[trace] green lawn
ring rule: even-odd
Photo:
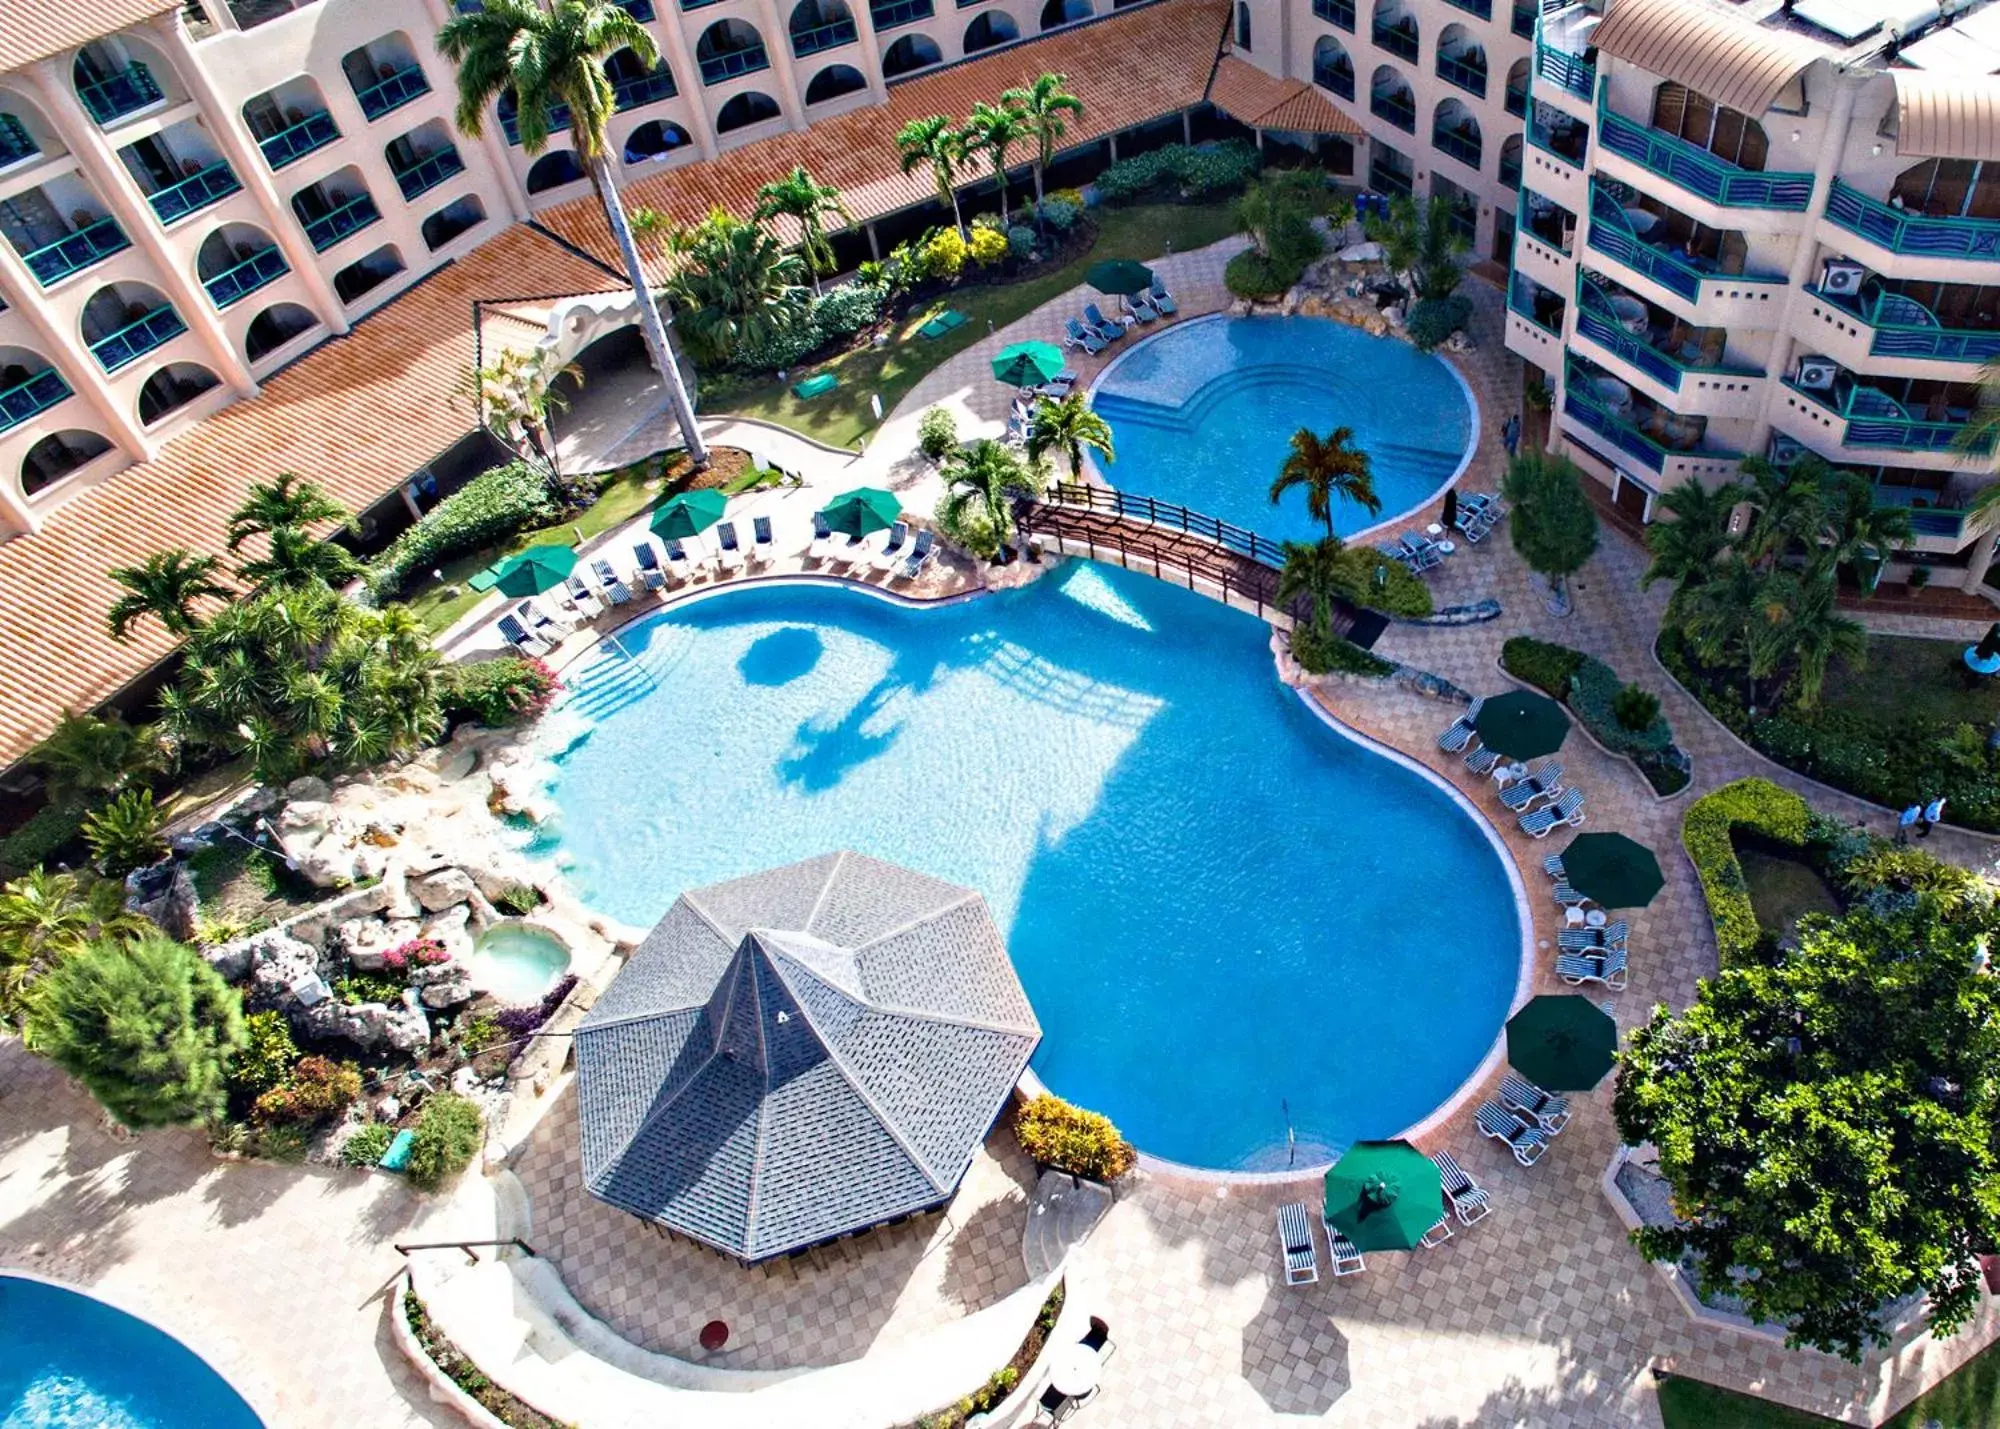
[[[2000,682],[1989,680],[1968,691],[1961,680],[1965,642],[1878,635],[1870,635],[1867,665],[1857,671],[1836,665],[1827,677],[1824,698],[1827,708],[1848,710],[1886,723],[1911,718],[1947,726],[1967,722],[1983,728],[2000,714]]]
[[[1093,246],[1065,265],[1021,282],[983,284],[954,291],[936,306],[949,306],[965,313],[970,321],[941,339],[927,340],[914,335],[933,309],[914,309],[899,324],[886,348],[863,348],[790,374],[792,381],[823,370],[839,375],[838,389],[804,403],[774,379],[741,388],[723,404],[729,412],[776,422],[830,445],[849,447],[876,425],[868,398],[879,393],[887,415],[920,378],[947,359],[1083,281],[1086,269],[1101,258],[1122,257],[1144,260],[1206,246],[1238,231],[1229,202],[1190,205],[1148,204],[1097,211],[1098,231]]]
[[[1837,1422],[1677,1376],[1665,1376],[1659,1384],[1659,1398],[1665,1429],[1825,1429]],[[1941,1384],[1920,1397],[1883,1427],[1887,1429],[1918,1429],[1933,1418],[1947,1429],[2000,1429],[2000,1345],[1984,1351]]]

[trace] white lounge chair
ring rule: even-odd
[[[1510,1069],[1503,1077],[1500,1089],[1501,1100],[1507,1107],[1536,1122],[1552,1136],[1560,1134],[1572,1115],[1565,1097],[1542,1089]]]
[[[1560,761],[1551,761],[1544,769],[1518,781],[1500,792],[1501,803],[1510,810],[1519,813],[1533,807],[1537,801],[1559,799],[1565,788],[1562,782],[1564,767]]]
[[[833,544],[833,534],[830,527],[821,514],[815,513],[813,517],[814,535],[807,552],[808,559],[819,560],[826,558]]]
[[[667,585],[667,573],[660,563],[653,541],[649,537],[634,545],[635,573],[648,591],[662,591]]]
[[[1160,278],[1156,275],[1153,279],[1148,291],[1148,298],[1160,313],[1167,316],[1172,316],[1178,313],[1177,304]]]
[[[872,561],[875,570],[888,571],[901,562],[906,554],[906,543],[908,539],[908,523],[897,521],[891,528],[886,542],[882,548],[873,554]]]
[[[1595,953],[1558,953],[1554,968],[1562,982],[1574,986],[1597,982],[1613,991],[1623,991],[1629,979],[1628,954],[1622,947]]]
[[[1491,1205],[1488,1195],[1458,1164],[1449,1152],[1439,1152],[1430,1157],[1439,1170],[1443,1191],[1461,1225],[1469,1226],[1490,1213]]]
[[[1084,315],[1084,322],[1096,331],[1104,340],[1114,342],[1125,337],[1128,333],[1125,325],[1115,320],[1105,318],[1096,302],[1086,304]]]
[[[632,598],[632,591],[616,573],[608,559],[593,559],[591,569],[605,598],[614,606],[628,603]]]
[[[1358,1248],[1330,1222],[1323,1221],[1323,1227],[1327,1236],[1332,1264],[1332,1272],[1337,1278],[1365,1271],[1364,1257]]]
[[[908,557],[897,574],[901,580],[914,580],[925,569],[933,557],[936,537],[933,531],[925,529],[918,531]]]
[[[1476,732],[1471,722],[1463,716],[1459,716],[1438,738],[1438,748],[1444,753],[1457,753],[1466,749]]]
[[[1449,1212],[1438,1220],[1420,1239],[1420,1245],[1425,1248],[1435,1248],[1451,1238],[1453,1233]]]
[[[1159,313],[1150,303],[1144,293],[1123,296],[1122,303],[1125,312],[1130,314],[1137,322],[1145,323],[1158,320]]]
[[[681,541],[676,539],[667,541],[666,551],[668,562],[668,567],[676,582],[683,582],[691,579],[693,571],[693,563]]]
[[[1286,1283],[1292,1285],[1315,1283],[1319,1277],[1317,1254],[1310,1232],[1305,1203],[1289,1203],[1277,1209],[1277,1223]]]
[[[535,657],[548,653],[553,647],[549,640],[526,629],[512,613],[502,613],[498,618],[497,627],[503,639],[523,655]]]
[[[1487,775],[1499,764],[1500,754],[1488,746],[1469,751],[1465,756],[1464,763],[1468,771],[1475,775]]]
[[[1571,789],[1563,793],[1555,804],[1523,814],[1519,820],[1520,829],[1525,834],[1538,839],[1546,837],[1557,827],[1581,825],[1584,821],[1582,791]]]
[[[1563,907],[1580,906],[1590,901],[1588,897],[1576,890],[1565,880],[1560,880],[1554,885],[1553,894],[1555,903]]]
[[[1524,1167],[1534,1165],[1545,1153],[1549,1144],[1547,1134],[1538,1127],[1532,1126],[1515,1113],[1495,1102],[1487,1102],[1478,1109],[1475,1120],[1482,1133],[1507,1145],[1515,1160]]]
[[[761,563],[767,563],[774,558],[775,550],[771,519],[766,516],[753,517],[753,541],[752,554]]]
[[[580,576],[573,574],[566,578],[562,589],[570,605],[586,620],[594,619],[604,611],[603,603]]]
[[[530,629],[556,642],[574,631],[575,623],[564,615],[553,612],[536,599],[529,597],[518,603],[513,612],[517,619]]]
[[[716,557],[718,568],[724,571],[734,571],[742,568],[745,562],[745,556],[732,521],[722,521],[716,527],[718,547]]]
[[[1544,871],[1551,879],[1561,882],[1567,879],[1562,854],[1552,854],[1545,857],[1543,864]]]

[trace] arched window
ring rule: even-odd
[[[809,106],[866,89],[866,79],[859,70],[847,64],[831,64],[815,74],[808,85],[804,102]]]
[[[485,220],[486,214],[483,203],[477,194],[465,194],[424,220],[420,232],[428,248],[434,252],[450,243]]]
[[[1329,35],[1322,37],[1315,42],[1313,78],[1315,84],[1343,98],[1353,100],[1355,93],[1355,74],[1351,58],[1338,40]]]
[[[526,190],[532,194],[582,180],[586,176],[582,165],[573,150],[565,148],[544,153],[531,167],[526,178]]]
[[[111,443],[98,433],[82,430],[65,430],[43,438],[30,448],[23,460],[20,479],[23,491],[31,496],[47,488],[111,449]]]
[[[963,49],[967,55],[1020,39],[1019,26],[1012,16],[1003,11],[990,11],[978,15],[968,26],[964,36]]]
[[[1044,32],[1090,18],[1094,12],[1091,0],[1046,0],[1041,13],[1040,28]]]
[[[1446,99],[1437,106],[1433,116],[1432,145],[1443,153],[1476,171],[1481,166],[1483,147],[1480,126],[1469,108],[1457,99]]]
[[[747,91],[731,97],[718,111],[716,127],[718,133],[726,133],[778,117],[781,111],[775,100],[762,92]]]
[[[217,376],[207,368],[195,363],[175,363],[162,368],[150,376],[140,390],[138,404],[141,423],[150,426],[219,384]]]
[[[623,148],[623,159],[628,165],[660,159],[674,153],[691,142],[690,136],[682,126],[670,121],[654,120],[638,125],[626,139]]]
[[[799,0],[790,17],[788,28],[794,57],[801,58],[852,43],[857,39],[857,28],[851,12],[843,0]]]
[[[1436,58],[1436,72],[1439,77],[1463,90],[1481,97],[1487,92],[1488,64],[1484,49],[1463,24],[1448,24],[1440,34]]]
[[[883,53],[882,71],[885,78],[894,78],[941,63],[941,51],[935,42],[926,36],[912,33],[902,36]]]
[[[1411,133],[1416,133],[1416,111],[1413,92],[1406,78],[1394,66],[1382,65],[1377,68],[1372,78],[1370,108],[1372,113]]]
[[[1235,44],[1238,49],[1248,52],[1252,50],[1252,24],[1251,13],[1247,0],[1238,0],[1235,12]]]
[[[320,320],[308,309],[295,303],[279,303],[260,312],[253,318],[246,331],[245,348],[247,359],[253,364],[317,326]]]
[[[405,265],[397,248],[392,245],[384,245],[339,271],[334,278],[335,290],[344,303],[351,303],[404,271]]]
[[[696,47],[696,56],[705,83],[713,86],[769,67],[768,53],[757,29],[746,21],[732,18],[715,22],[704,31]]]
[[[197,254],[197,274],[211,299],[220,308],[227,308],[258,289],[285,275],[290,268],[276,242],[261,229],[251,224],[229,223],[206,236]]]

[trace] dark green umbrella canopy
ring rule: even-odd
[[[1612,1018],[1587,998],[1572,994],[1535,996],[1507,1022],[1506,1033],[1509,1063],[1528,1080],[1549,1091],[1586,1091],[1596,1086],[1613,1066],[1617,1045],[1617,1027]]]
[[[894,524],[901,512],[900,500],[892,493],[878,488],[861,487],[837,497],[819,513],[833,531],[851,536],[863,536],[886,529]]]
[[[1633,908],[1646,906],[1661,890],[1665,879],[1655,856],[1648,848],[1619,833],[1598,832],[1578,835],[1562,853],[1564,878],[1577,892],[1607,908]]]
[[[1445,1214],[1439,1171],[1429,1158],[1403,1140],[1358,1142],[1325,1174],[1325,1218],[1363,1252],[1416,1248],[1424,1234]]]
[[[1132,295],[1149,287],[1153,279],[1152,271],[1134,260],[1115,259],[1100,261],[1087,271],[1086,282],[1099,292],[1111,295]]]
[[[494,588],[509,596],[524,597],[540,594],[557,587],[573,570],[578,559],[575,551],[566,545],[534,545],[506,559],[493,568],[495,577]]]
[[[1483,744],[1501,754],[1517,760],[1533,759],[1553,753],[1560,748],[1569,730],[1569,718],[1557,702],[1543,695],[1523,690],[1486,699],[1473,724]]]
[[[726,508],[727,496],[715,488],[678,493],[656,508],[649,523],[650,530],[664,539],[673,540],[689,538],[707,529],[721,519]]]
[[[993,361],[991,370],[996,380],[1013,387],[1033,386],[1048,382],[1064,369],[1065,363],[1062,351],[1053,344],[1040,341],[1025,341],[1005,347]]]

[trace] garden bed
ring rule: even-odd
[[[493,1382],[433,1324],[421,1299],[406,1284],[401,1301],[401,1313],[418,1348],[463,1394],[509,1429],[566,1429],[562,1422],[549,1417]]]
[[[1670,798],[1684,791],[1691,783],[1692,759],[1674,743],[1672,730],[1654,697],[1634,686],[1625,685],[1615,671],[1596,658],[1561,645],[1517,635],[1504,643],[1499,661],[1502,671],[1566,704],[1587,736],[1608,754],[1626,759],[1649,784],[1657,798]]]
[[[1008,1400],[1040,1357],[1063,1307],[1066,1292],[1064,1282],[1058,1281],[1049,1294],[1035,1320],[1012,1358],[992,1375],[985,1384],[956,1403],[924,1416],[899,1429],[961,1429],[972,1416],[987,1413]]]

